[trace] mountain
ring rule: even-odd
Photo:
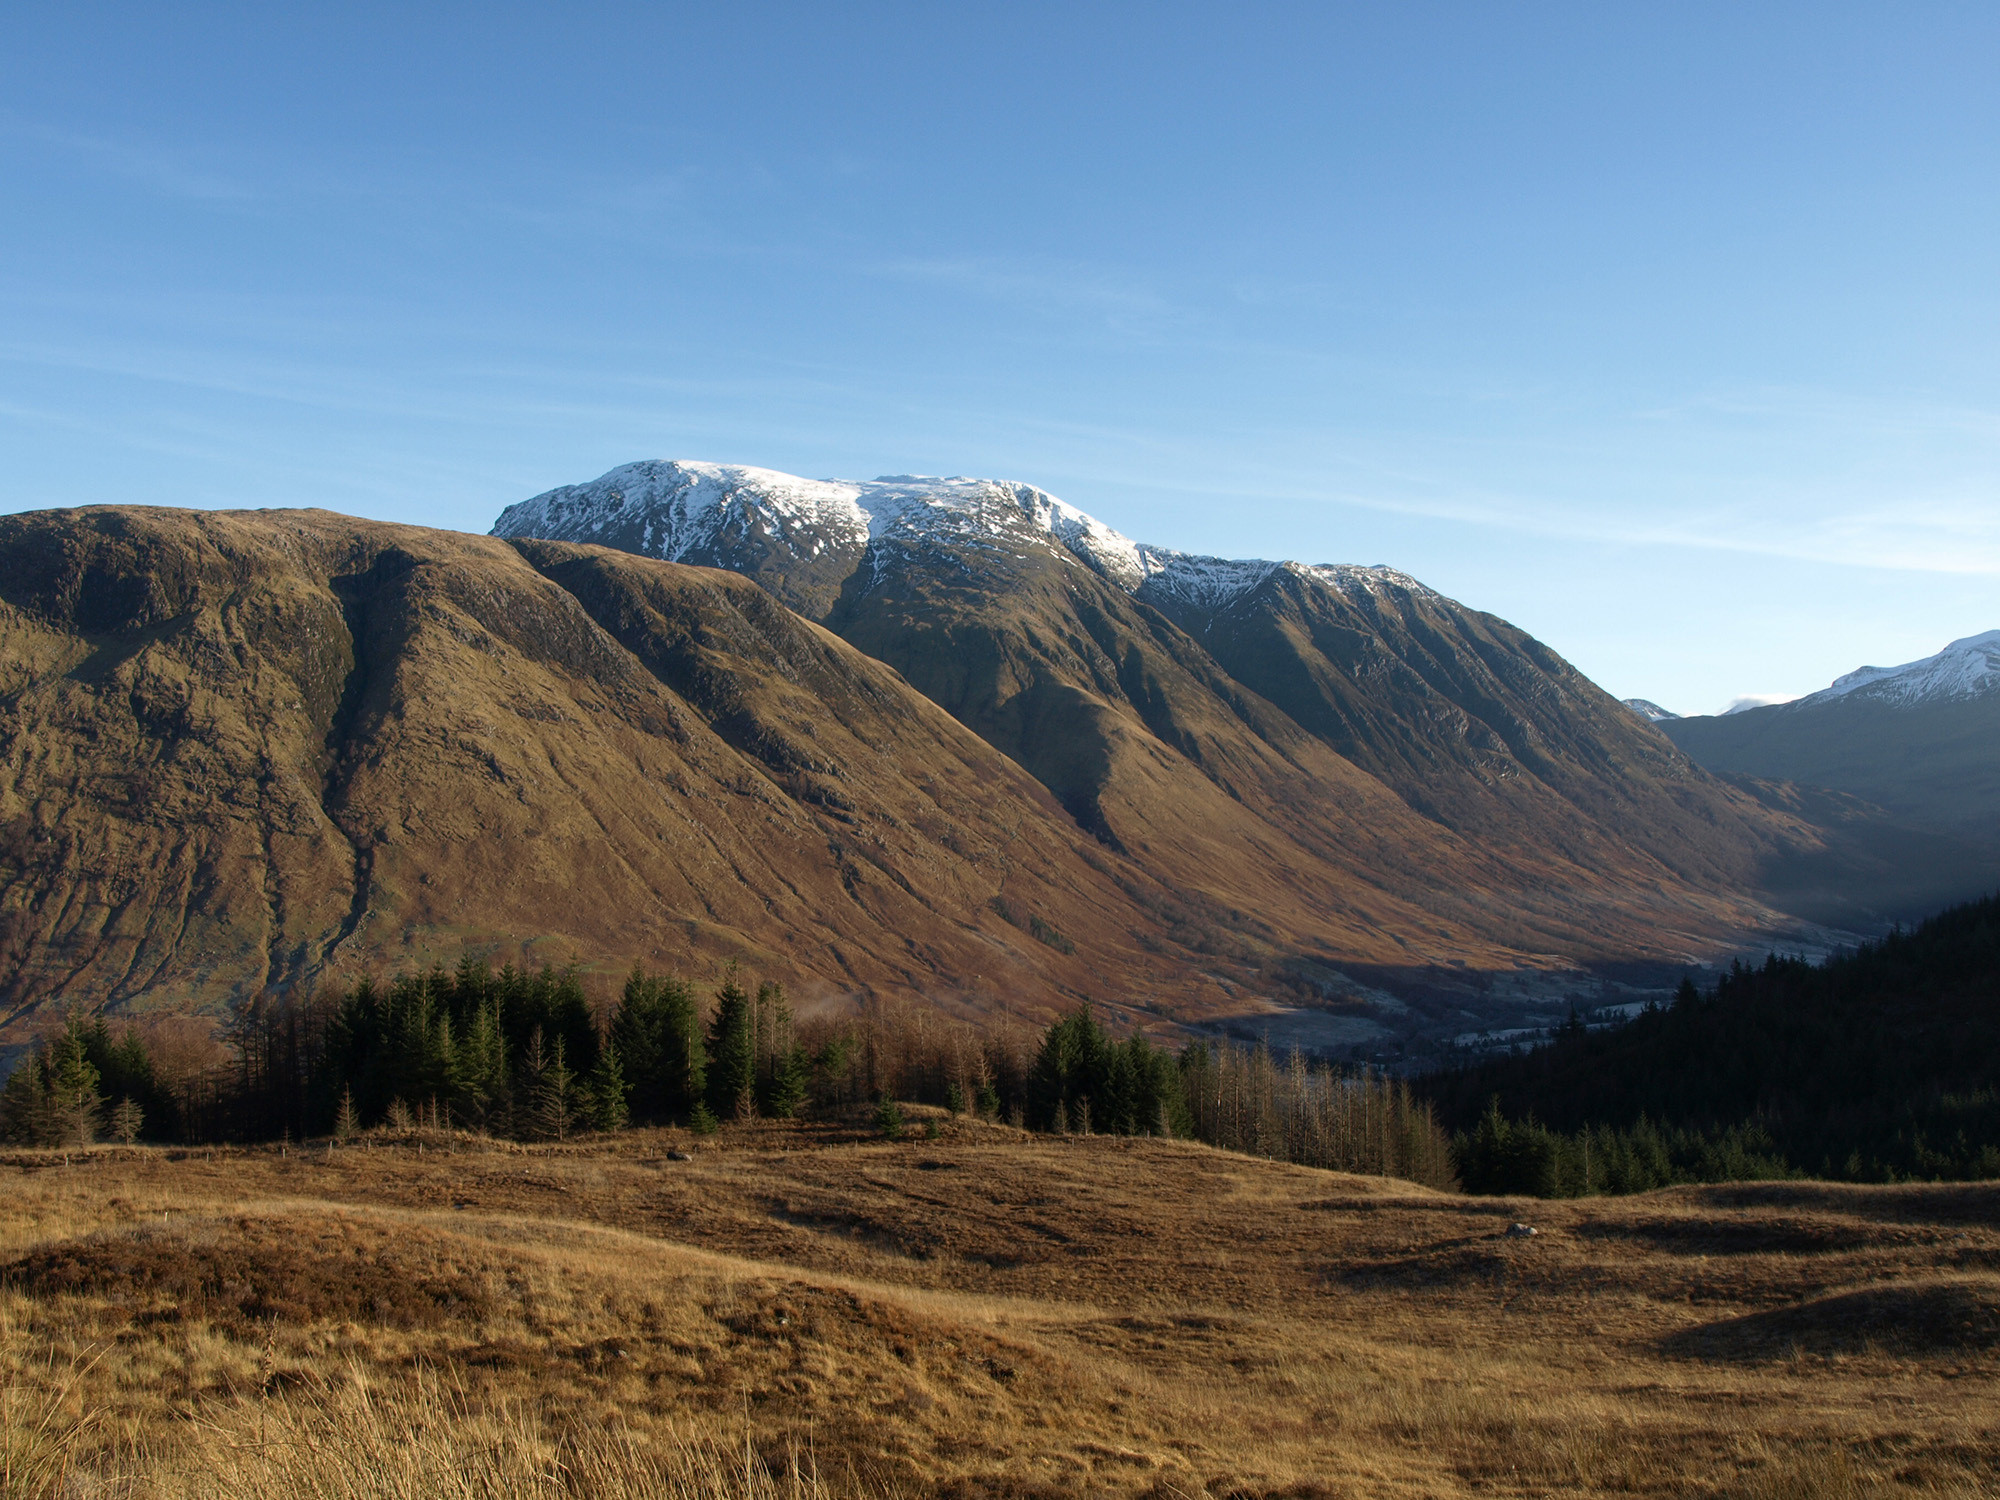
[[[1681,716],[1647,699],[1635,698],[1622,700],[1627,707],[1649,722],[1677,719]]]
[[[1675,969],[1789,922],[1760,893],[1779,870],[1795,889],[1853,875],[1836,818],[1763,785],[1718,782],[1535,640],[1388,569],[1221,562],[1137,545],[1028,485],[909,478],[825,486],[747,470],[641,465],[509,511],[501,529],[574,536],[481,538],[305,511],[211,512],[111,506],[0,519],[0,1043],[17,1041],[42,1007],[69,1002],[204,1008],[478,949],[502,959],[652,966],[704,978],[730,959],[811,995],[924,995],[970,1012],[1046,1014],[1086,996],[1125,1014],[1287,1026],[1307,1045],[1347,1045],[1547,1011],[1609,964]]]
[[[1811,822],[1712,778],[1540,642],[1388,568],[1217,560],[1135,542],[1032,485],[900,475],[869,482],[809,481],[760,469],[646,461],[508,507],[494,534],[591,542],[737,570],[880,661],[1034,775],[1087,831],[1185,894],[1216,943],[1320,954],[1328,964],[1420,962],[1405,945],[1436,924],[1546,964],[1646,957],[1674,963],[1782,919],[1755,896],[1762,869],[1827,846]],[[1381,923],[1366,906],[1387,895],[1433,914],[1414,930]],[[1376,932],[1375,954],[1356,954],[1341,928]]]
[[[1254,971],[1226,954],[1192,960],[1163,917],[1173,893],[1078,830],[1040,784],[875,662],[734,575],[554,543],[506,542],[304,511],[213,513],[121,507],[0,517],[0,1038],[17,1041],[39,1008],[65,1001],[218,1009],[260,991],[432,959],[454,962],[466,942],[510,958],[645,963],[702,978],[728,959],[812,993],[926,993],[975,1008],[1160,1000],[1186,1015],[1217,1005]],[[1438,937],[1432,956],[1485,952],[1475,940]],[[1419,914],[1385,901],[1379,920],[1415,930]]]
[[[1862,667],[1839,678],[1826,689],[1787,703],[1745,709],[1722,716],[1684,718],[1660,725],[1667,737],[1712,771],[1830,788],[1878,805],[1911,824],[2000,845],[2000,702],[2000,630],[1957,640],[1930,657],[1888,668]]]

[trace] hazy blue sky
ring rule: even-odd
[[[1710,712],[1738,694],[1806,692],[1859,663],[1891,664],[2000,622],[2000,8],[1917,4],[1091,5],[405,7],[8,5],[0,29],[0,509],[128,501],[207,506],[305,505],[483,531],[504,504],[638,457],[704,457],[830,477],[935,471],[1032,480],[1141,540],[1207,552],[1394,564],[1538,634],[1614,692]]]

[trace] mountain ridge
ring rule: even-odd
[[[669,561],[700,562],[705,555],[742,545],[731,526],[761,527],[772,548],[787,548],[798,563],[862,553],[870,542],[910,533],[1039,537],[1130,593],[1147,587],[1211,606],[1228,602],[1279,569],[1305,573],[1333,586],[1366,586],[1377,581],[1412,591],[1431,592],[1417,580],[1388,567],[1209,557],[1134,541],[1031,483],[952,476],[888,475],[870,481],[812,480],[759,467],[684,460],[643,460],[615,467],[594,481],[555,488],[504,508],[491,533],[499,537],[550,536],[616,547]],[[773,592],[787,596],[790,573],[775,569]]]
[[[1234,841],[1247,869],[1264,825],[1322,858],[1353,833],[1321,817],[1322,789],[1372,784],[1428,825],[1404,846],[1454,840],[1487,866],[1480,897],[1530,915],[1551,900],[1600,899],[1608,889],[1647,890],[1638,900],[1690,912],[1689,930],[1785,921],[1753,895],[1762,871],[1824,846],[1821,832],[1782,807],[1709,777],[1655,731],[1538,641],[1389,567],[1206,558],[1133,541],[1031,484],[897,475],[870,482],[806,481],[745,467],[648,461],[508,507],[494,528],[502,536],[536,532],[699,560],[743,573],[882,661],[1032,773],[1105,843],[1198,870],[1216,864],[1216,845]],[[819,531],[797,495],[845,509],[838,527]],[[1180,831],[1161,829],[1159,800],[1175,806]]]
[[[2000,734],[2000,630],[1957,639],[1934,654],[1891,668],[1867,666],[1842,675],[1825,689],[1785,703],[1748,707],[1723,715],[1682,718],[1659,724],[1661,732],[1710,770],[1723,774],[1796,782],[1864,799],[1921,828],[1972,840],[1987,850],[2000,850],[2000,766],[1990,749]]]

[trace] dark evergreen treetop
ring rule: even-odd
[[[1496,1098],[1502,1114],[1564,1131],[1631,1127],[1643,1118],[1661,1126],[1714,1131],[1755,1123],[1793,1166],[1816,1175],[1864,1177],[1989,1175],[2000,1170],[2000,896],[1963,905],[1819,964],[1773,955],[1757,968],[1738,963],[1706,994],[1685,983],[1675,1002],[1606,1032],[1567,1029],[1547,1046],[1431,1077],[1423,1085],[1452,1126],[1470,1130]]]

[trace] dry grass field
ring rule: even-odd
[[[700,1144],[664,1131],[548,1149],[431,1135],[302,1148],[19,1153],[0,1161],[0,1318],[5,1496],[939,1495],[1364,1496],[1979,1496],[2000,1490],[2000,1187],[1732,1186],[1563,1203],[1467,1199],[1153,1140],[1030,1137],[1001,1127],[940,1120],[939,1138],[884,1142],[780,1123],[729,1130]]]

